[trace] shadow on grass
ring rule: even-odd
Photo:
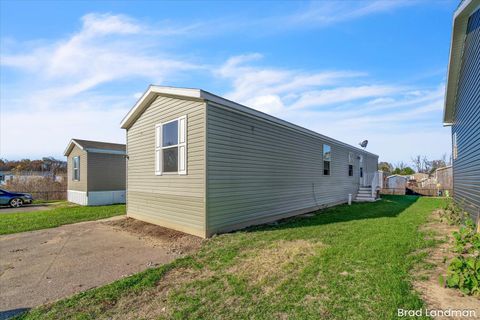
[[[387,217],[396,217],[405,210],[412,205],[418,200],[419,196],[404,195],[400,196],[394,195],[385,195],[381,200],[374,202],[354,203],[350,206],[346,204],[339,205],[332,207],[318,210],[311,213],[283,219],[272,223],[249,227],[243,230],[247,232],[260,232],[306,227],[345,222],[358,220],[384,218]]]

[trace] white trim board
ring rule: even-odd
[[[73,190],[67,190],[67,200],[70,202],[86,206],[105,205],[126,203],[126,190],[99,191],[91,191],[89,192]]]

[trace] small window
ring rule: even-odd
[[[73,180],[78,181],[80,180],[80,157],[78,156],[74,157],[73,158],[73,169],[72,176]]]
[[[164,173],[171,173],[186,174],[186,150],[187,152],[186,143],[186,115],[175,120],[165,123],[156,125],[155,130],[155,173],[160,176]]]
[[[323,147],[323,170],[324,175],[330,175],[330,170],[331,152],[331,147],[328,145],[324,144]]]
[[[349,152],[348,155],[348,162],[351,164],[355,163],[354,162],[354,154],[353,152]]]
[[[457,133],[455,132],[452,137],[452,144],[453,144],[452,148],[453,158],[454,160],[457,159],[458,155],[457,137]]]
[[[348,165],[348,174],[349,176],[353,176],[353,165]]]
[[[363,167],[360,167],[360,178],[363,178]]]

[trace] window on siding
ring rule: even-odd
[[[351,164],[355,163],[354,162],[354,154],[353,152],[349,152],[348,155],[348,162]]]
[[[323,170],[324,175],[330,175],[330,170],[331,152],[331,147],[328,145],[324,144],[323,147]]]
[[[155,126],[155,173],[160,176],[164,173],[173,174],[171,173],[186,174],[187,170],[187,144],[186,139],[187,117],[183,116],[167,123],[160,123]]]
[[[74,157],[73,158],[73,166],[72,179],[76,181],[79,181],[80,179],[80,157],[78,156]]]
[[[452,144],[453,144],[452,148],[453,158],[454,160],[457,159],[458,155],[457,137],[457,133],[455,132],[452,137]]]
[[[349,176],[353,176],[353,165],[348,165],[348,174]]]

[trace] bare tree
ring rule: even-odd
[[[417,172],[422,172],[423,167],[422,166],[422,159],[421,155],[416,155],[418,156],[412,157],[412,161],[414,166],[415,167]]]

